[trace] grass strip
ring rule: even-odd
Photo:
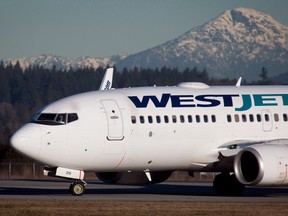
[[[284,203],[210,203],[180,202],[157,202],[107,201],[88,201],[84,200],[74,201],[55,200],[51,201],[31,200],[0,200],[0,216],[41,216],[39,215],[52,216],[87,216],[98,215],[109,216],[113,215],[132,216],[152,215],[167,216],[173,215],[182,216],[192,215],[199,216],[205,215],[206,216],[267,216],[288,216],[288,204]]]

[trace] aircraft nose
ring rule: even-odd
[[[36,159],[41,147],[41,131],[39,125],[33,124],[34,123],[29,123],[20,129],[14,134],[13,135],[10,140],[10,144],[15,150],[24,155],[33,159]]]

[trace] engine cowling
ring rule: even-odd
[[[235,158],[234,163],[234,170],[236,177],[241,184],[248,185],[275,185],[273,186],[282,185],[288,185],[288,146],[283,145],[263,144],[255,145],[245,148],[238,153]]]
[[[106,183],[115,184],[149,184],[160,183],[166,180],[170,177],[172,172],[170,171],[155,171],[150,173],[152,181],[150,182],[144,172],[96,172],[96,177],[97,175],[98,179]]]

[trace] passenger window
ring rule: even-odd
[[[283,119],[285,122],[288,121],[288,119],[287,114],[283,114]]]
[[[148,121],[150,124],[153,123],[153,119],[152,116],[148,116]]]
[[[177,122],[177,119],[175,115],[172,115],[172,122],[175,123]]]
[[[232,122],[232,120],[231,115],[227,115],[227,122]]]
[[[140,123],[144,124],[145,122],[144,116],[140,116]]]
[[[254,122],[254,118],[253,114],[249,114],[249,118],[250,122]]]
[[[208,121],[208,116],[206,115],[202,116],[204,117],[204,122],[207,123]]]
[[[198,115],[196,115],[196,122],[199,123],[200,121],[200,116]]]
[[[183,115],[180,115],[180,122],[183,123],[185,122],[185,119]]]
[[[216,121],[216,117],[217,116],[213,115],[211,117],[213,123],[217,122]]]
[[[279,115],[275,113],[274,116],[274,121],[277,122],[279,121]]]
[[[136,124],[136,117],[135,116],[131,116],[131,122],[134,124]]]
[[[192,123],[192,116],[190,115],[188,115],[188,122],[191,123]]]
[[[68,116],[68,122],[67,120],[68,123],[78,120],[78,115],[75,113],[69,113]],[[136,121],[136,118],[135,119]]]
[[[256,117],[257,117],[257,121],[260,122],[262,121],[261,115],[259,114],[257,114]]]
[[[156,119],[157,123],[161,123],[161,119],[160,116],[156,116]]]
[[[240,118],[239,120],[239,115],[237,114],[234,115],[235,122],[239,122]]]
[[[267,114],[265,114],[264,117],[266,122],[270,121],[269,115]]]
[[[247,120],[246,115],[244,114],[242,114],[242,122],[246,122]]]
[[[164,117],[164,119],[165,123],[169,123],[169,118],[166,114]]]

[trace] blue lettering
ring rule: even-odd
[[[173,107],[195,107],[193,95],[171,95],[172,108]]]
[[[214,107],[220,105],[221,102],[219,100],[211,98],[212,97],[217,97],[217,95],[199,95],[195,97],[198,101],[204,102],[208,102],[205,104],[197,104],[197,107]]]
[[[233,107],[233,99],[231,98],[235,97],[239,97],[239,95],[221,95],[223,98],[225,108],[226,107]]]
[[[155,107],[159,108],[163,108],[167,106],[169,99],[171,102],[171,106],[176,108],[179,107],[218,107],[222,102],[224,107],[232,107],[234,106],[233,102],[235,97],[240,97],[240,95],[198,95],[194,97],[193,95],[172,95],[168,93],[162,95],[159,100],[155,95],[149,95],[143,96],[142,101],[136,96],[127,96],[133,103],[137,108],[146,108],[151,100]],[[241,95],[242,103],[242,107],[236,107],[234,111],[246,111],[250,109],[254,103],[255,106],[278,106],[279,102],[276,97],[281,97],[283,106],[288,106],[288,94],[254,94],[252,95],[246,94]]]
[[[243,103],[242,107],[238,108],[235,108],[235,111],[245,111],[251,108],[252,104],[251,98],[250,95],[242,95],[242,99]]]
[[[288,94],[283,94],[281,95],[282,97],[284,107],[285,106],[287,106],[288,104]]]
[[[239,97],[239,95],[199,95],[195,97],[198,101],[207,102],[207,104],[197,104],[197,107],[212,107],[219,106],[221,103],[222,102],[217,99],[214,98],[216,97],[223,97],[224,107],[233,107],[233,97]]]
[[[282,99],[283,106],[287,106],[288,104],[288,94],[254,94],[253,96],[254,98],[255,106],[277,106],[278,104],[276,100],[276,97],[281,97]]]
[[[150,96],[143,96],[143,98],[141,102],[137,96],[128,96],[128,97],[134,104],[137,108],[143,108],[147,107],[149,100],[150,100],[154,103],[155,107],[166,107],[167,104],[170,97],[170,94],[162,94],[162,97],[160,101],[159,101],[157,97],[152,95]]]
[[[265,95],[255,94],[253,95],[255,106],[276,106],[279,104],[275,103],[276,99],[276,98],[272,96],[274,95]]]

